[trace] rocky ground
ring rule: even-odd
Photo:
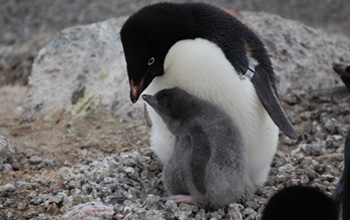
[[[290,94],[282,98],[284,107],[299,134],[303,135],[303,140],[298,142],[292,141],[281,134],[278,152],[272,164],[270,176],[264,187],[260,188],[251,200],[238,202],[218,211],[203,210],[191,205],[183,204],[178,205],[171,201],[164,201],[164,190],[161,178],[161,165],[148,148],[148,129],[143,120],[133,119],[131,115],[120,118],[114,118],[103,115],[92,115],[76,118],[64,117],[43,119],[29,124],[20,125],[21,101],[26,87],[5,87],[0,90],[2,107],[0,114],[0,132],[16,149],[15,157],[7,162],[11,165],[5,167],[0,180],[0,219],[7,219],[204,219],[259,219],[264,206],[270,196],[279,189],[289,185],[299,184],[318,187],[328,195],[334,190],[341,174],[343,163],[344,138],[350,123],[350,97],[344,90],[340,93],[329,93],[322,90],[306,96]]]
[[[0,164],[0,219],[239,219],[259,219],[267,201],[277,190],[289,185],[299,184],[317,187],[328,195],[332,193],[340,177],[343,166],[344,139],[350,124],[350,97],[345,90],[338,92],[331,90],[316,91],[303,95],[288,94],[282,98],[282,104],[303,140],[295,142],[281,134],[278,151],[274,159],[268,181],[250,200],[242,201],[219,210],[203,210],[191,205],[183,204],[178,205],[171,201],[165,201],[164,188],[161,179],[161,165],[149,149],[149,129],[142,118],[131,113],[118,117],[95,113],[83,117],[59,116],[42,118],[31,123],[20,123],[20,117],[23,111],[22,103],[33,58],[37,52],[58,30],[71,25],[94,22],[118,15],[126,15],[145,4],[140,1],[113,1],[112,5],[104,5],[93,1],[89,2],[83,10],[79,10],[85,2],[78,4],[47,3],[35,0],[21,2],[0,0],[0,21],[5,25],[0,25],[1,34],[0,41],[0,136],[0,146],[4,137],[13,146],[16,152]],[[230,5],[232,1],[225,1],[225,7]],[[14,86],[3,86],[6,84],[21,84]],[[78,17],[74,15],[77,11],[81,11]],[[62,11],[68,12],[62,17]],[[117,13],[111,8],[118,8]],[[336,31],[341,32],[341,25]]]

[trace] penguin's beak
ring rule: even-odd
[[[346,75],[350,74],[350,66],[338,63],[334,63],[332,66],[334,71],[341,76],[348,76]]]
[[[154,107],[158,105],[158,101],[156,97],[151,95],[145,94],[143,95],[142,96],[142,97],[144,100],[145,101],[151,106]]]
[[[143,90],[143,78],[140,83],[137,86],[132,79],[130,82],[130,100],[131,100],[133,104],[135,104],[139,98],[139,97]]]

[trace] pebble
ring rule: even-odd
[[[64,193],[61,193],[57,194],[57,195],[53,197],[53,201],[58,205],[59,205],[63,202],[65,197],[66,197],[68,196]]]
[[[24,213],[24,217],[28,219],[33,218],[37,216],[38,216],[38,212],[33,209],[34,208],[30,208],[27,212]]]
[[[30,157],[29,162],[30,164],[35,165],[36,165],[42,162],[42,158],[38,156],[35,155],[35,156]]]
[[[44,163],[46,166],[47,166],[54,167],[52,168],[56,167],[56,162],[54,160],[46,159],[45,158]]]
[[[4,186],[4,191],[7,192],[12,192],[16,190],[16,187],[12,184],[9,183]]]
[[[18,205],[18,209],[19,211],[23,211],[27,208],[27,204],[23,202],[20,202]]]

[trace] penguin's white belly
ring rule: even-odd
[[[153,94],[165,88],[169,88],[178,87],[202,99],[209,101],[222,109],[229,115],[240,130],[247,154],[250,180],[252,185],[256,187],[261,186],[266,180],[274,154],[275,154],[278,140],[278,129],[262,105],[256,93],[254,86],[248,78],[240,78],[231,64],[226,58],[221,49],[213,43],[207,40],[198,38],[193,40],[182,40],[173,45],[166,56],[164,64],[164,75],[154,78],[152,82],[144,92],[146,94]],[[151,131],[151,148],[164,163],[168,161],[173,149],[175,138],[168,130],[166,126],[161,119],[153,109],[148,107],[149,114],[153,125]]]

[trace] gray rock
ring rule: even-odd
[[[0,173],[1,171],[9,169],[6,167],[8,167],[7,165],[15,160],[14,155],[15,155],[15,151],[14,146],[7,142],[7,141],[4,137],[0,135]]]
[[[267,48],[268,52],[271,56],[277,77],[277,85],[279,93],[283,95],[292,91],[297,94],[307,92],[311,89],[324,89],[336,86],[342,84],[337,75],[333,73],[331,66],[333,62],[338,62],[350,57],[350,39],[346,37],[328,34],[319,30],[309,27],[299,22],[288,20],[276,15],[262,13],[243,12],[238,17],[244,23],[257,33],[261,37]]]
[[[31,157],[30,156],[29,163],[33,165],[34,165],[38,164],[42,162],[42,158],[36,155]]]
[[[21,122],[30,122],[43,115],[54,115],[63,111],[65,114],[74,115],[85,115],[89,110],[100,111],[116,115],[125,115],[129,112],[143,109],[141,102],[137,104],[138,108],[132,105],[129,99],[129,88],[122,48],[119,37],[119,32],[122,25],[126,18],[123,17],[118,19],[110,19],[106,21],[88,25],[68,28],[55,35],[55,36],[38,54],[34,61],[31,75],[29,79],[28,90],[24,99],[24,111],[21,118]],[[141,118],[143,114],[135,114]]]
[[[63,217],[67,219],[78,219],[82,217],[88,215],[90,219],[94,220],[105,219],[112,219],[114,214],[113,207],[113,206],[106,205],[101,202],[96,201],[94,202],[90,202],[78,205],[73,207],[72,210],[65,214]]]
[[[56,162],[54,160],[46,159],[45,158],[44,163],[46,166],[56,167]]]
[[[60,113],[75,115],[84,115],[92,111],[100,111],[118,116],[125,116],[130,115],[141,118],[143,108],[142,101],[133,106],[129,99],[129,88],[124,58],[119,36],[119,31],[126,18],[123,17],[93,24],[68,28],[57,34],[39,53],[34,61],[31,75],[29,79],[29,86],[24,101],[24,111],[21,117],[21,122],[30,122],[43,115],[53,115]],[[265,13],[239,12],[236,17],[250,27],[260,36],[265,43],[276,70],[279,93],[283,95],[292,91],[296,93],[305,93],[313,89],[322,89],[336,86],[340,81],[331,69],[331,63],[340,61],[345,57],[350,57],[350,39],[342,36],[330,35],[297,22],[285,19],[278,16]],[[288,102],[294,103],[293,98],[287,98]]]
[[[4,191],[8,192],[12,192],[16,190],[16,187],[12,184],[9,183],[4,186]]]
[[[33,218],[38,215],[38,212],[36,211],[32,208],[29,209],[29,210],[24,213],[24,217],[28,219]]]

